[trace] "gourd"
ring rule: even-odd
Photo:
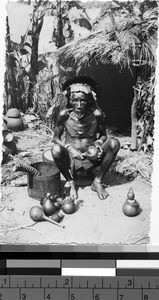
[[[31,219],[36,222],[44,221],[45,220],[49,222],[62,228],[65,228],[65,226],[60,225],[55,221],[51,220],[50,218],[45,215],[43,210],[42,207],[37,206],[33,206],[30,210],[29,214]]]
[[[141,210],[139,203],[134,199],[135,197],[135,195],[132,188],[130,186],[129,192],[128,190],[127,198],[122,208],[123,211],[125,215],[131,217],[136,216],[140,214]]]

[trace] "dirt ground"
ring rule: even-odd
[[[52,144],[52,138],[51,133],[47,131],[47,128],[35,126],[33,128],[29,128],[22,132],[15,133],[15,138],[17,141],[17,154],[10,157],[7,163],[2,166],[2,176],[1,189],[2,195],[0,209],[0,243],[3,244],[65,244],[88,244],[101,245],[105,244],[128,245],[141,245],[149,243],[150,216],[151,208],[151,186],[150,182],[146,177],[146,173],[140,172],[136,169],[132,169],[132,163],[137,155],[140,162],[143,155],[135,154],[130,151],[130,137],[126,136],[118,135],[121,145],[117,158],[110,171],[105,178],[106,188],[110,196],[107,199],[102,201],[97,197],[96,193],[91,190],[89,186],[78,186],[78,198],[76,206],[76,213],[69,215],[62,213],[65,216],[60,224],[65,226],[65,228],[61,228],[46,221],[36,223],[31,220],[29,216],[29,211],[32,206],[36,205],[40,206],[40,201],[29,197],[26,184],[23,186],[15,186],[14,182],[22,178],[27,183],[26,173],[20,172],[13,172],[12,168],[15,163],[21,161],[30,163],[40,161],[42,161],[42,152]],[[122,207],[127,197],[127,194],[130,187],[134,189],[135,198],[140,204],[142,211],[137,217],[128,217],[123,214]],[[126,172],[116,172],[121,168],[123,171],[123,161],[126,161],[126,165],[130,162],[129,166],[125,168]],[[146,161],[149,165],[150,156]]]

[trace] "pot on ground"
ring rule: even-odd
[[[7,128],[14,131],[19,131],[23,130],[23,121],[20,114],[19,110],[15,108],[10,108],[12,109],[9,109],[6,115],[5,119],[7,123]]]

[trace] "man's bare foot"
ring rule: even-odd
[[[91,188],[92,190],[97,192],[98,196],[101,200],[106,199],[109,195],[102,185],[102,183],[96,178],[95,178],[91,186]]]
[[[75,186],[74,181],[71,181],[69,182],[70,186],[70,197],[75,200],[78,198]]]

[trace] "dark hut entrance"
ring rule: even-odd
[[[104,111],[106,115],[107,125],[110,127],[123,132],[127,132],[131,126],[131,106],[134,94],[133,87],[136,83],[136,75],[135,68],[132,68],[131,71],[127,68],[121,70],[120,66],[115,66],[111,64],[106,64],[104,65],[100,63],[97,64],[93,63],[89,66],[84,69],[79,73],[84,73],[91,76],[99,83],[101,90],[101,94],[99,102],[99,107]]]

